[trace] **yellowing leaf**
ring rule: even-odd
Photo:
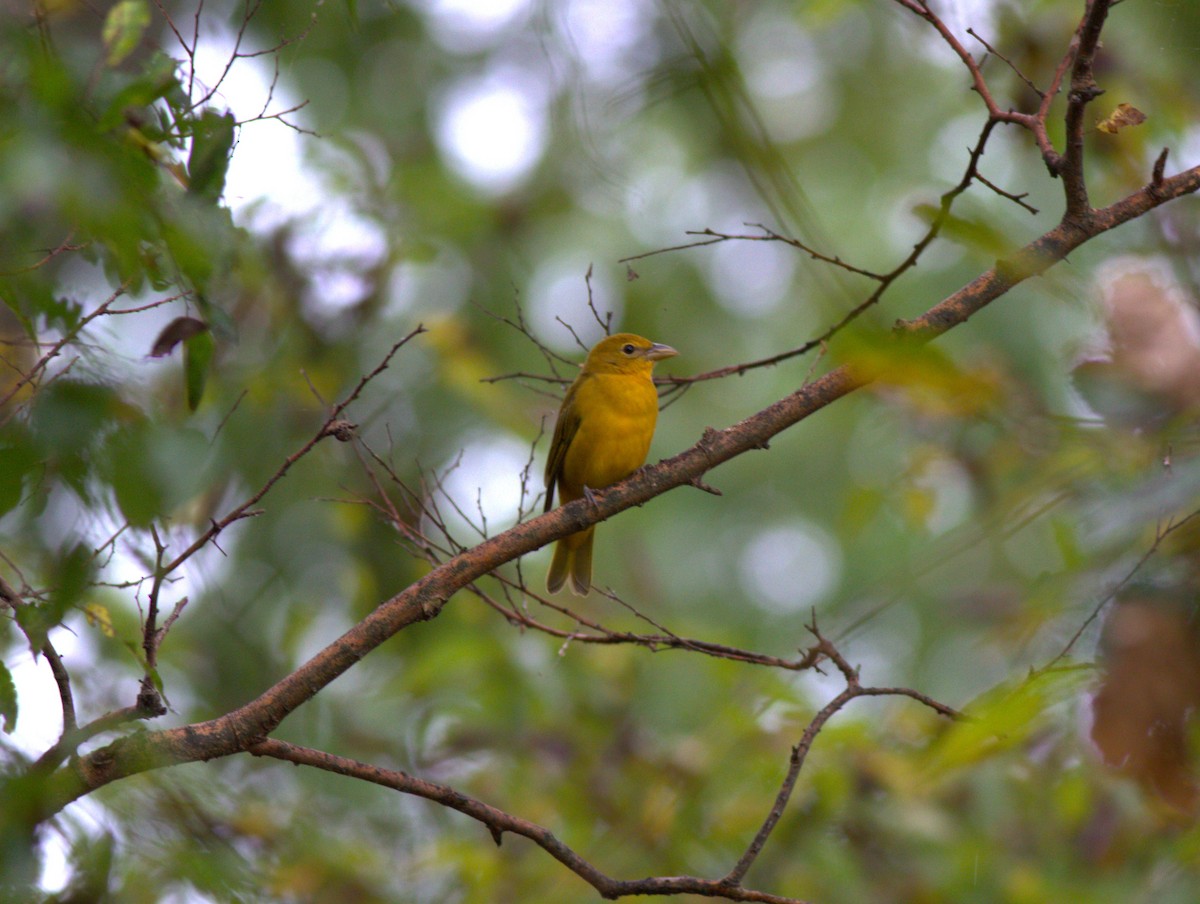
[[[909,523],[921,526],[925,526],[933,512],[936,502],[936,497],[934,493],[927,489],[919,487],[908,487],[903,494],[903,503],[906,519]]]
[[[849,534],[854,536],[867,527],[883,505],[886,498],[884,493],[877,488],[856,485],[849,488],[846,494],[842,516],[842,522]]]
[[[1092,672],[1082,669],[1065,669],[1041,674],[1014,684],[1000,685],[985,693],[966,708],[967,719],[956,723],[943,733],[928,752],[926,771],[929,778],[937,778],[950,771],[970,766],[1026,742],[1041,724],[1043,714],[1052,706],[1079,693],[1082,685],[1092,679]]]
[[[917,348],[890,341],[881,343],[859,345],[846,353],[846,363],[869,374],[874,380],[874,391],[887,395],[890,390],[901,389],[904,402],[917,410],[919,414],[932,417],[949,417],[974,415],[985,411],[995,404],[1002,391],[1000,375],[984,366],[967,369],[960,366],[945,354],[929,346]]]
[[[105,637],[115,637],[110,611],[105,606],[96,603],[89,603],[82,607],[89,626],[98,628]]]
[[[1109,615],[1105,628],[1105,678],[1093,701],[1092,739],[1107,764],[1131,777],[1182,813],[1196,813],[1200,806],[1200,786],[1195,773],[1197,707],[1200,703],[1200,639],[1183,597],[1169,605],[1156,596],[1127,593]]]
[[[523,432],[528,429],[526,406],[518,401],[507,381],[487,382],[502,374],[501,366],[472,338],[462,319],[448,316],[431,323],[427,334],[429,346],[437,353],[438,375],[446,385],[500,423],[516,432]]]
[[[1147,119],[1146,115],[1132,105],[1125,103],[1120,103],[1108,117],[1098,122],[1096,128],[1100,131],[1110,134],[1117,134],[1122,128],[1140,125]]]
[[[109,10],[104,23],[102,35],[106,47],[108,51],[107,62],[109,66],[117,66],[135,49],[150,22],[150,12],[145,0],[123,0]]]
[[[949,214],[942,219],[941,232],[942,237],[969,248],[981,251],[989,255],[1001,256],[1011,252],[1014,243],[1006,234],[991,225],[983,218],[969,218],[953,214]],[[941,207],[929,204],[919,204],[914,206],[913,213],[926,224],[931,225],[942,216]]]

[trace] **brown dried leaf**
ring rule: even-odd
[[[1182,608],[1176,608],[1159,599],[1125,601],[1112,612],[1105,629],[1107,651],[1105,679],[1093,702],[1094,721],[1090,733],[1106,764],[1131,777],[1179,811],[1194,814],[1200,804],[1200,782],[1197,775],[1194,723],[1200,701],[1200,636]]]
[[[195,318],[185,316],[176,318],[163,329],[156,339],[149,354],[152,357],[163,357],[170,354],[179,343],[184,341],[207,330],[209,326],[202,321]]]
[[[1117,134],[1122,128],[1140,125],[1147,119],[1146,114],[1129,104],[1121,102],[1107,118],[1098,122],[1096,126],[1098,130],[1111,134]]]
[[[1091,406],[1115,426],[1158,429],[1181,415],[1196,416],[1200,409],[1200,321],[1185,294],[1169,274],[1149,265],[1130,263],[1111,270],[1103,285],[1105,326],[1108,346],[1103,359],[1083,361],[1072,371],[1077,387]]]

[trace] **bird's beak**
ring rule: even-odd
[[[644,355],[648,360],[657,361],[678,355],[678,351],[672,347],[663,344],[655,343],[645,350]]]

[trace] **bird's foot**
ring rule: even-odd
[[[589,504],[594,507],[598,506],[598,501],[592,489],[585,485],[583,488],[583,493]]]

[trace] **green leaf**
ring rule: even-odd
[[[110,482],[122,514],[133,527],[146,527],[164,512],[167,507],[161,481],[148,465],[149,445],[154,441],[152,428],[145,423],[111,434],[103,449],[107,462],[105,474]]]
[[[36,305],[31,304],[27,292],[27,287],[33,288],[35,295],[47,299],[54,298],[50,289],[43,280],[28,280],[22,282],[20,290],[14,288],[13,281],[4,280],[0,282],[0,302],[12,315],[29,338],[36,339],[38,335],[30,312],[36,309]]]
[[[16,507],[22,498],[24,478],[38,466],[39,458],[26,435],[20,435],[0,443],[0,516]]]
[[[211,333],[207,331],[189,337],[184,343],[184,369],[188,407],[193,411],[197,409],[202,398],[215,348],[215,342]]]
[[[156,54],[148,64],[142,74],[125,86],[112,97],[97,124],[98,130],[106,132],[125,122],[129,110],[149,107],[157,100],[166,96],[179,86],[177,62],[164,54]],[[154,140],[160,140],[167,130],[162,127],[156,116],[155,121],[144,124],[143,128]]]
[[[1092,679],[1092,671],[1084,669],[1062,669],[1037,675],[1016,683],[1006,683],[989,690],[966,708],[967,719],[956,723],[939,737],[938,741],[930,749],[926,766],[929,774],[939,776],[946,772],[970,766],[1026,742],[1041,723],[1041,717],[1051,706],[1078,695],[1082,686]]]
[[[104,23],[102,37],[108,51],[107,62],[110,67],[117,66],[136,48],[151,20],[148,4],[143,0],[122,0],[109,10]]]
[[[60,298],[56,297],[44,308],[43,312],[48,324],[60,326],[65,332],[73,331],[82,319],[83,313],[82,305],[78,302],[67,298]]]
[[[57,457],[76,452],[88,446],[96,435],[108,425],[119,407],[119,399],[110,387],[71,380],[58,380],[37,395],[31,418],[34,436],[46,454]]]
[[[144,527],[169,514],[173,508],[192,497],[201,485],[204,466],[209,447],[206,438],[195,429],[141,422],[109,435],[102,449],[103,473],[110,483],[122,514],[133,526]]]
[[[73,846],[71,852],[71,882],[64,892],[62,900],[79,901],[102,901],[110,898],[109,888],[112,880],[114,842],[111,834],[102,833],[97,836],[80,838]]]
[[[122,641],[122,645],[132,656],[142,670],[146,670],[148,667],[145,656],[145,652],[141,644],[127,639]]]
[[[15,729],[18,710],[18,703],[15,686],[11,674],[3,662],[0,662],[0,717],[3,721],[3,732],[10,733]]]
[[[188,165],[189,183],[188,192],[216,202],[223,192],[234,137],[235,119],[232,113],[219,114],[207,108],[195,124],[192,136],[192,146]]]
[[[58,582],[45,601],[34,604],[19,605],[15,609],[16,620],[28,639],[31,649],[35,655],[39,653],[50,631],[61,623],[68,610],[76,604],[90,585],[94,573],[95,561],[89,549],[84,544],[78,544],[62,554],[51,570]]]
[[[994,227],[982,218],[969,218],[950,213],[943,221],[941,233],[944,238],[989,255],[1000,256],[1011,252],[1013,243],[1002,231]],[[941,215],[941,209],[931,204],[918,204],[913,210],[917,217],[928,225],[932,225]]]

